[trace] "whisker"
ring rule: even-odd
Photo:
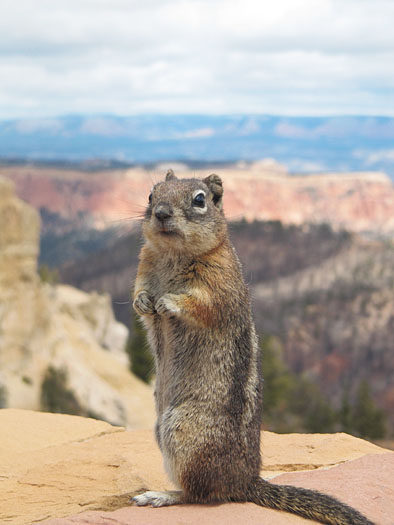
[[[117,219],[108,219],[104,222],[112,223],[123,222],[137,221],[141,221],[144,219],[144,215],[129,215],[128,217],[124,217]]]
[[[233,222],[235,221],[239,221],[245,218],[244,214],[240,213],[238,214],[236,214],[226,215],[226,219]]]

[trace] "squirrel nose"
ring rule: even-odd
[[[167,219],[173,215],[173,211],[171,206],[167,203],[158,203],[155,210],[155,215],[158,220],[163,221]]]

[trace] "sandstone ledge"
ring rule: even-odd
[[[130,496],[146,488],[161,490],[171,487],[163,470],[160,452],[155,445],[152,430],[127,431],[100,421],[72,416],[3,409],[0,413],[0,523],[27,524],[42,522],[51,525],[120,523],[124,525],[134,523],[143,525],[160,523],[207,524],[248,522],[277,524],[309,522],[295,516],[258,507],[252,504],[233,504],[204,506],[190,505],[160,509],[129,507],[127,503]],[[379,524],[392,524],[394,512],[394,489],[392,482],[394,471],[394,453],[345,434],[317,435],[278,435],[263,431],[264,469],[261,474],[265,477],[276,477],[275,482],[292,484],[317,489],[334,495],[364,512]]]

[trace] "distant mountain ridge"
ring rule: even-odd
[[[82,162],[91,159],[111,160],[128,164],[142,164],[177,160],[185,162],[231,162],[239,160],[251,161],[271,157],[286,165],[290,172],[359,171],[384,171],[394,178],[394,118],[387,117],[354,116],[324,117],[294,117],[259,115],[145,115],[126,117],[111,115],[90,116],[80,115],[49,118],[0,121],[0,159],[6,160],[19,159],[50,161]]]

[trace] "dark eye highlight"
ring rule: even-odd
[[[150,193],[148,199],[149,204],[153,203],[152,202],[152,193]]]
[[[193,200],[193,206],[199,207],[200,208],[204,208],[205,206],[205,197],[204,193],[201,192],[196,195]]]

